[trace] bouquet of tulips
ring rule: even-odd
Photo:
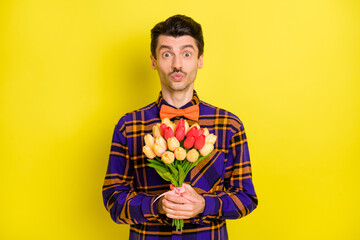
[[[214,134],[210,134],[207,128],[202,128],[196,123],[190,127],[185,119],[179,119],[178,125],[172,122],[167,118],[163,118],[162,123],[159,123],[153,126],[153,135],[147,134],[144,138],[145,142],[145,146],[143,146],[143,151],[150,162],[149,166],[155,169],[160,176],[166,181],[170,181],[172,185],[171,188],[180,188],[188,172],[194,167],[203,159],[210,155],[214,148],[214,144],[217,138]],[[175,225],[177,230],[182,230],[183,224],[183,219],[173,219],[173,225]]]

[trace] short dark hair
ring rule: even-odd
[[[184,15],[175,15],[170,17],[166,20],[155,25],[151,31],[151,52],[156,60],[156,49],[159,35],[164,35],[168,36],[177,37],[187,35],[189,35],[195,39],[199,51],[198,58],[203,54],[204,48],[204,43],[202,29],[200,24],[196,22],[191,18]]]

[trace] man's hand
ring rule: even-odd
[[[188,219],[196,216],[204,211],[205,205],[205,199],[200,195],[188,184],[184,184],[186,190],[185,192],[197,200],[195,201],[191,201],[181,196],[174,193],[169,193],[160,199],[157,204],[158,212],[161,214],[166,214],[168,218],[177,219]]]

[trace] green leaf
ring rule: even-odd
[[[152,163],[147,166],[151,167],[154,168],[154,169],[163,173],[167,172],[169,171],[165,168],[158,165],[156,165]]]
[[[154,160],[152,159],[148,159],[149,162],[154,164],[157,165],[161,166],[165,168],[165,164],[161,161]]]
[[[181,187],[186,176],[184,172],[182,167],[180,166],[182,165],[178,165],[179,175],[179,184]]]
[[[166,176],[165,175],[165,174],[159,171],[158,171],[155,169],[158,173],[160,177],[161,177],[166,181],[170,181],[170,179]]]
[[[174,168],[175,167],[171,165],[173,164],[167,164],[166,166],[168,167],[175,177],[176,176],[178,175],[178,171]]]
[[[164,176],[170,179],[170,182],[176,187],[178,187],[178,184],[174,177],[172,176],[170,172],[166,172],[165,174],[164,172]]]

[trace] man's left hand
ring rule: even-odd
[[[174,219],[187,219],[192,218],[203,212],[205,207],[205,199],[200,195],[188,184],[183,183],[186,190],[185,192],[197,200],[195,201],[191,201],[179,195],[170,193],[165,195],[162,200],[162,208],[165,212],[168,217]]]

